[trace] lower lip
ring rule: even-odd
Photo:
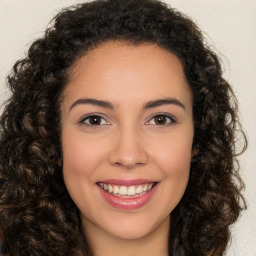
[[[140,208],[147,204],[155,192],[158,184],[156,184],[150,191],[146,193],[141,196],[133,198],[123,198],[119,196],[114,196],[116,195],[111,194],[100,188],[99,188],[102,195],[105,200],[112,206],[119,209],[126,210],[132,210]]]

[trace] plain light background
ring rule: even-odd
[[[166,0],[164,1],[191,17],[199,26],[203,31],[209,43],[222,59],[225,71],[224,76],[232,85],[239,101],[241,121],[245,129],[249,143],[249,147],[245,154],[240,157],[241,163],[241,173],[246,185],[245,195],[248,205],[248,210],[243,213],[238,223],[233,226],[232,233],[232,243],[227,253],[227,256],[256,256],[256,174],[255,170],[256,162],[256,103],[255,99],[256,95],[256,0]],[[83,2],[78,0],[0,0],[0,105],[7,99],[8,95],[7,89],[5,83],[5,77],[12,67],[16,60],[23,58],[31,43],[37,38],[41,36],[48,23],[57,13],[62,8],[74,4]]]

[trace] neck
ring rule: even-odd
[[[86,225],[86,236],[94,252],[94,256],[132,256],[136,255],[145,256],[151,255],[164,256],[168,256],[168,248],[169,230],[170,218],[168,218],[155,230],[148,234],[142,237],[134,239],[125,239],[119,238],[108,233],[96,227],[92,224],[88,223]]]

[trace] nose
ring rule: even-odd
[[[128,127],[124,128],[119,130],[116,135],[115,133],[115,138],[113,144],[113,146],[110,151],[109,157],[109,161],[111,165],[118,166],[122,167],[126,169],[131,169],[137,166],[145,165],[148,161],[148,155],[143,144],[140,133],[135,129]]]

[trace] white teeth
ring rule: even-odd
[[[109,184],[108,184],[107,189],[109,192],[110,193],[114,192],[113,191],[113,189],[111,185]]]
[[[143,192],[143,187],[142,186],[138,186],[136,189],[136,194],[139,194]]]
[[[135,196],[135,197],[145,193],[153,188],[153,183],[141,185],[123,186],[125,185],[118,186],[120,185],[114,185],[102,183],[99,183],[99,186],[106,191],[115,195],[124,196]]]
[[[113,193],[116,194],[120,193],[119,192],[119,190],[118,186],[114,185],[113,189]]]
[[[130,195],[135,195],[136,193],[135,186],[130,186],[128,189],[128,190],[127,194]]]
[[[121,186],[119,190],[119,194],[122,195],[127,195],[127,187],[123,186]]]
[[[148,189],[148,185],[144,185],[143,190],[145,193]]]

